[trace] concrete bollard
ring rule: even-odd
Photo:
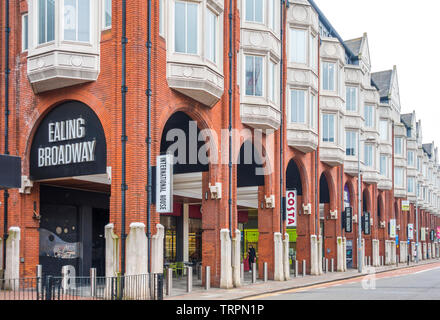
[[[368,266],[371,266],[371,258],[372,257],[368,256]]]
[[[303,260],[302,267],[302,276],[305,277],[306,273],[306,260]]]
[[[396,257],[396,266],[399,266],[400,257],[398,254]]]
[[[188,267],[190,266],[186,267],[187,273],[187,291],[188,293],[192,292],[192,283],[193,285],[192,276],[193,278],[192,271],[192,267]]]
[[[166,292],[167,296],[169,296],[171,295],[172,287],[173,274],[173,270],[172,268],[168,268],[166,272],[167,272],[167,280],[166,278],[167,283],[166,288]]]
[[[325,273],[329,272],[328,271],[328,260],[329,259],[325,258]]]
[[[252,263],[252,283],[256,283],[257,275],[256,263]]]
[[[267,282],[268,280],[268,266],[266,262],[263,264],[264,282]]]
[[[299,261],[295,260],[295,277],[298,277],[298,262]]]
[[[209,290],[210,288],[210,266],[206,266],[205,271],[205,290]]]
[[[91,297],[95,297],[96,295],[96,268],[91,268],[90,271],[90,295]]]
[[[333,274],[334,270],[334,260],[332,257],[331,262],[331,271]]]
[[[243,285],[244,281],[244,263],[241,263],[240,274],[241,282]]]

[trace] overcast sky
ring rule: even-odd
[[[372,67],[373,72],[393,69],[393,65],[397,66],[402,113],[409,113],[415,110],[417,118],[422,120],[422,129],[424,143],[435,141],[436,146],[440,148],[440,102],[439,98],[440,88],[440,62],[436,59],[440,54],[440,0],[420,0],[416,1],[406,0],[314,0],[340,35],[345,40],[361,37],[365,31],[368,36]]]

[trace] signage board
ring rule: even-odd
[[[169,154],[157,156],[156,175],[156,211],[159,213],[169,213],[173,212],[173,155]]]
[[[411,211],[410,210],[410,201],[406,200],[402,200],[402,211],[407,212]]]
[[[362,217],[362,229],[365,235],[370,235],[371,233],[371,216],[369,212],[364,212],[364,214]]]
[[[440,227],[437,227],[437,239],[440,240]]]
[[[4,189],[21,188],[21,158],[13,156],[5,155],[0,155],[0,189]]]
[[[52,109],[43,119],[37,129],[31,145],[30,158],[30,178],[33,180],[43,180],[59,178],[65,178],[88,175],[104,174],[107,172],[106,161],[107,157],[105,136],[103,128],[99,119],[92,109],[80,102],[76,101],[70,101],[59,105]]]
[[[435,232],[436,231],[432,230],[430,232],[430,241],[434,241],[435,239]]]
[[[297,191],[295,190],[287,190],[286,193],[286,210],[287,214],[286,223],[286,227],[296,227],[297,225]]]
[[[346,207],[344,212],[343,215],[343,227],[347,233],[351,233],[353,229],[353,209],[350,207]]]
[[[407,235],[409,240],[414,240],[414,225],[412,224],[408,224],[407,231]]]
[[[389,236],[392,238],[396,238],[396,219],[391,219],[389,223]]]
[[[421,228],[420,233],[421,242],[422,241],[426,241],[426,239],[425,228]]]

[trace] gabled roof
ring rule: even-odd
[[[371,76],[372,79],[378,88],[381,99],[384,98],[388,98],[388,97],[391,92],[391,84],[392,80],[393,70],[388,70],[386,71],[372,73]]]
[[[407,128],[411,128],[412,126],[413,118],[414,114],[412,113],[408,113],[410,114],[402,114],[401,117],[401,121]]]
[[[361,47],[363,38],[362,37],[354,39],[345,41],[344,41],[348,48],[352,51],[354,55],[358,56],[361,52]]]
[[[430,159],[432,155],[432,152],[433,144],[431,143],[427,144],[424,144],[422,145],[423,149],[427,154],[429,157]]]

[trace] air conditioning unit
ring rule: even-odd
[[[271,195],[268,197],[265,196],[266,208],[269,209],[274,209],[275,207],[275,195]]]
[[[338,214],[337,210],[333,210],[335,211],[330,211],[330,219],[335,220],[337,220],[338,216]]]
[[[306,205],[303,204],[303,211],[304,215],[311,215],[312,209],[312,207],[310,203]]]
[[[211,195],[211,199],[218,200],[216,199],[221,199],[222,195],[222,184],[218,182],[214,184],[216,185],[211,185],[211,183],[209,183],[209,187]]]

